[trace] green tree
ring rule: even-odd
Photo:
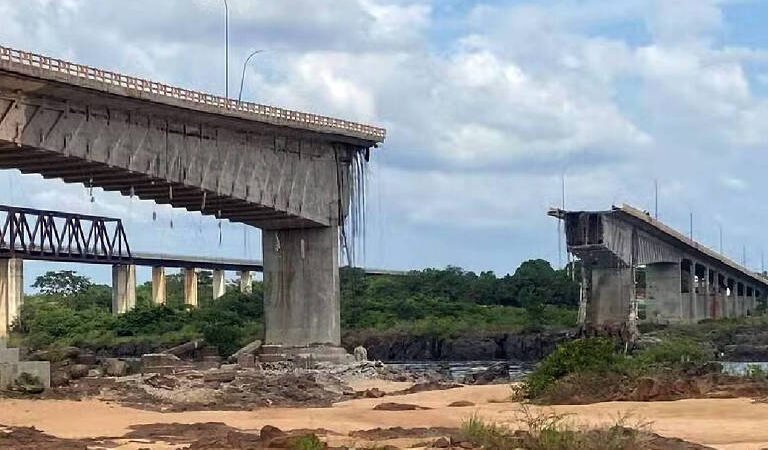
[[[77,295],[82,293],[92,286],[92,282],[86,277],[77,275],[75,271],[67,270],[62,271],[47,271],[44,275],[38,276],[32,287],[38,289],[43,295],[58,296],[70,296]]]

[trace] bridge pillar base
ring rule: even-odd
[[[12,323],[19,315],[23,300],[23,260],[19,258],[12,258],[8,259],[0,259],[0,338],[6,338],[9,334]]]
[[[334,347],[341,346],[340,320],[339,251],[338,226],[324,228],[277,230],[263,230],[262,238],[264,274],[265,344],[281,344],[285,347],[304,347],[322,344]]]
[[[123,314],[133,309],[136,305],[136,265],[114,265],[112,272],[112,285],[113,289],[112,304],[112,310],[113,314]]]

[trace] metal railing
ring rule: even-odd
[[[105,88],[110,87],[118,87],[139,93],[158,95],[192,103],[220,108],[224,110],[254,114],[256,121],[260,117],[266,119],[276,119],[289,122],[297,126],[321,127],[354,133],[366,139],[377,142],[382,142],[386,136],[386,130],[382,128],[324,116],[254,103],[241,101],[177,87],[62,60],[33,53],[0,46],[0,61],[5,61],[103,84]]]

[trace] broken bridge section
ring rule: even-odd
[[[338,262],[339,226],[345,222],[357,182],[353,172],[361,159],[368,159],[370,149],[385,139],[385,129],[344,120],[224,98],[0,46],[0,169],[13,169],[107,190],[263,228],[266,334],[267,342],[295,346],[340,343]]]
[[[639,321],[659,323],[695,323],[706,318],[738,317],[753,314],[768,289],[768,279],[744,267],[654,219],[648,214],[625,204],[606,211],[567,211],[552,209],[548,214],[564,221],[568,251],[580,258],[582,271],[581,296],[579,322],[600,326]]]

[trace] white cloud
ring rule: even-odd
[[[753,160],[768,142],[768,101],[751,82],[765,80],[768,51],[724,43],[725,3],[712,0],[639,0],[560,2],[477,2],[457,10],[469,12],[446,17],[442,2],[405,0],[269,1],[231,1],[230,93],[239,83],[241,63],[252,49],[265,49],[248,66],[244,98],[384,125],[390,134],[382,150],[375,152],[379,214],[408,233],[427,226],[431,245],[460,246],[438,240],[445,228],[513,233],[520,229],[543,249],[551,238],[545,208],[559,202],[559,175],[565,171],[570,205],[580,208],[604,208],[627,200],[647,209],[653,199],[653,179],[661,179],[663,208],[671,222],[693,210],[737,208],[749,186],[758,186],[762,176]],[[0,0],[0,42],[214,93],[223,92],[223,12],[220,4],[206,0],[153,2],[145,0],[120,3],[119,15],[113,2],[85,0],[19,2]],[[484,247],[491,265],[508,264],[510,248]],[[101,193],[94,207],[106,214],[130,215],[125,200],[101,206]],[[75,209],[89,207],[77,189],[64,191],[62,205]],[[200,223],[204,236],[218,233],[214,221],[188,223],[193,233]],[[30,194],[29,198],[45,207],[59,194]],[[132,222],[147,221],[149,206],[141,205]],[[446,263],[461,263],[463,253],[458,249]],[[377,264],[397,266],[397,254]],[[412,248],[414,252],[432,253],[429,248]]]

